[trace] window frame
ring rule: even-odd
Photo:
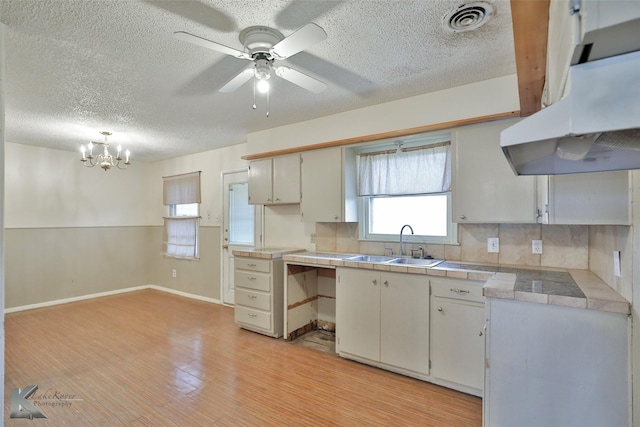
[[[374,234],[369,231],[371,218],[370,205],[370,199],[378,197],[392,198],[395,197],[406,197],[405,196],[364,196],[358,197],[358,206],[359,240],[375,242],[399,242],[400,229],[396,234]],[[452,192],[449,191],[441,193],[433,193],[432,195],[447,195],[447,236],[435,236],[411,234],[403,234],[403,241],[409,243],[436,244],[458,244],[457,227],[457,223],[453,222],[452,207]],[[430,194],[424,194],[426,197]]]
[[[163,255],[168,258],[178,259],[195,260],[200,260],[199,251],[199,244],[200,240],[199,236],[200,222],[200,208],[201,203],[193,203],[183,204],[188,205],[195,204],[197,212],[195,216],[193,215],[176,215],[177,208],[180,204],[167,205],[167,214],[166,219],[196,219],[195,244],[194,257],[181,257],[165,253]]]
[[[453,216],[453,196],[454,166],[452,165],[451,172],[452,188],[442,193],[416,194],[414,196],[443,194],[447,194],[447,236],[438,236],[403,234],[403,242],[422,244],[441,244],[458,245],[458,228]],[[379,242],[392,242],[396,243],[399,241],[400,229],[397,234],[374,234],[369,232],[371,216],[370,209],[370,199],[378,197],[404,197],[409,195],[388,196],[382,195],[357,197],[358,209],[358,239],[362,241]],[[452,135],[448,132],[443,132],[421,134],[405,138],[401,142],[403,148],[414,148],[425,145],[449,142],[453,150],[454,145]],[[365,144],[354,148],[356,161],[356,170],[360,169],[360,153],[365,153],[388,150],[397,149],[398,140],[394,139]]]

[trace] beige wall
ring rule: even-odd
[[[148,283],[149,228],[142,226],[134,227],[103,227],[11,228],[5,230],[5,286],[6,308],[12,308],[44,303],[144,285]]]
[[[177,259],[163,256],[160,251],[163,232],[163,226],[149,227],[150,240],[147,242],[149,255],[149,262],[148,283],[205,298],[215,300],[220,300],[220,260],[221,254],[220,235],[221,227],[215,227],[201,226],[199,232],[199,244],[200,260],[191,260]],[[172,278],[172,269],[176,270],[177,278]]]
[[[9,143],[7,147],[5,199],[7,205],[5,226],[6,270],[6,308],[22,307],[151,284],[215,300],[220,298],[220,226],[222,215],[221,175],[223,171],[243,169],[248,164],[241,158],[245,150],[245,144],[149,164],[135,161],[129,169],[106,171],[81,167],[77,153]],[[202,170],[202,191],[200,243],[200,261],[187,261],[162,257],[160,252],[163,218],[167,212],[162,203],[162,176]],[[175,268],[179,276],[173,279],[170,271]]]

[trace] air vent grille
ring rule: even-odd
[[[453,32],[464,32],[474,30],[485,24],[494,14],[495,9],[491,4],[484,2],[473,2],[461,6],[451,11],[444,17],[443,26],[446,31]]]

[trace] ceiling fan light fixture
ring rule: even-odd
[[[265,79],[258,79],[256,86],[257,91],[264,94],[265,93],[269,92],[270,86],[269,82]]]

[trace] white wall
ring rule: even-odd
[[[5,228],[80,227],[126,226],[148,225],[152,213],[146,177],[149,165],[133,160],[129,169],[104,171],[98,167],[92,168],[83,167],[78,153],[10,143],[6,143]]]
[[[502,77],[372,106],[312,120],[248,134],[248,151],[252,154],[275,150],[308,145],[405,129],[519,110],[519,99],[516,75]]]

